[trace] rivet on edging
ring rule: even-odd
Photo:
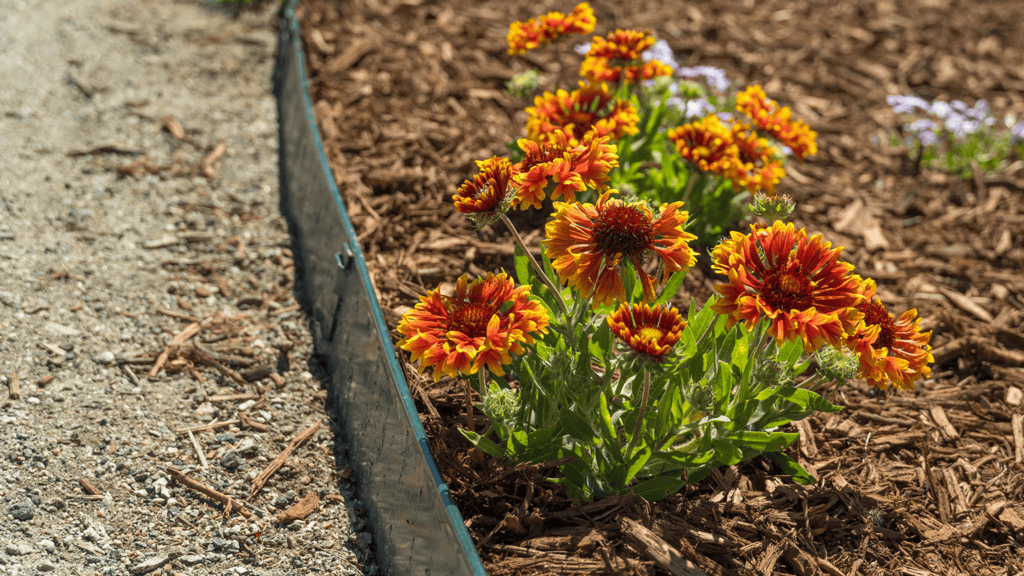
[[[339,267],[347,270],[351,265],[354,258],[354,254],[347,241],[342,243],[341,251],[335,255]]]

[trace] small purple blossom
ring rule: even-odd
[[[976,103],[974,107],[965,111],[966,116],[981,120],[987,116],[988,112],[988,105],[986,100],[982,99]]]
[[[709,86],[721,92],[727,92],[731,83],[726,76],[726,72],[722,69],[710,66],[699,66],[695,67],[681,67],[676,69],[676,75],[687,78],[703,77]]]
[[[585,44],[581,44],[574,47],[575,52],[581,55],[585,56],[589,51],[591,47],[591,43],[587,43]]]
[[[936,144],[938,140],[938,137],[936,133],[932,131],[925,131],[918,134],[918,138],[923,146],[930,146]]]
[[[950,104],[944,101],[934,101],[929,108],[929,113],[942,119],[946,119],[953,110]]]
[[[916,109],[924,110],[928,110],[930,106],[929,102],[917,96],[889,95],[886,98],[887,103],[892,107],[893,111],[898,114],[911,113]]]
[[[966,112],[969,108],[965,102],[959,100],[955,100],[951,102],[951,106],[957,111],[962,113]]]
[[[667,65],[673,70],[678,69],[678,64],[670,47],[665,40],[658,40],[655,44],[641,54],[642,59],[646,62],[657,60]]]
[[[981,121],[974,119],[969,119],[959,114],[953,113],[945,120],[944,127],[957,138],[962,138],[967,135],[976,133],[981,127]]]
[[[926,119],[918,119],[904,127],[906,130],[917,133],[934,130],[939,127],[934,121],[924,118]]]
[[[1024,141],[1024,121],[1021,121],[1011,128],[1011,139],[1016,142]]]
[[[726,122],[731,122],[733,119],[733,115],[730,113],[726,112],[722,112],[717,114],[718,117],[721,121]]]

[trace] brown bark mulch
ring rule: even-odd
[[[470,448],[454,428],[466,424],[459,386],[411,379],[434,451],[489,573],[720,574],[910,574],[1019,574],[1024,568],[1024,465],[1024,161],[966,182],[942,173],[916,170],[903,150],[889,148],[889,134],[901,124],[884,101],[888,93],[973,102],[985,97],[999,118],[1011,111],[1024,118],[1024,4],[997,0],[834,0],[678,2],[640,0],[628,3],[593,1],[600,34],[615,28],[647,28],[670,43],[682,64],[724,67],[733,81],[758,84],[818,132],[820,152],[801,165],[790,165],[781,189],[800,202],[794,221],[846,248],[843,256],[879,283],[879,294],[893,312],[917,307],[935,346],[933,377],[910,393],[879,391],[862,384],[846,388],[838,400],[847,409],[800,422],[801,441],[790,450],[820,482],[808,487],[795,484],[761,459],[728,469],[657,504],[623,496],[581,505],[567,501],[560,486],[538,479],[551,470],[504,464]],[[466,272],[480,274],[511,265],[511,242],[498,230],[476,232],[451,206],[450,195],[475,169],[473,161],[507,153],[504,144],[523,135],[526,104],[503,94],[503,83],[533,65],[549,80],[579,64],[567,46],[510,58],[505,40],[508,24],[551,10],[570,11],[574,3],[484,3],[461,0],[307,0],[300,9],[314,105],[328,155],[391,327],[419,295]],[[706,299],[715,279],[694,268],[680,296]],[[528,242],[539,243],[543,213],[527,228]]]

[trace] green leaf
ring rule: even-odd
[[[531,285],[533,282],[533,270],[527,255],[518,244],[514,244],[514,262],[516,274],[519,284],[524,285]]]
[[[782,452],[770,452],[764,455],[771,460],[782,470],[783,474],[790,475],[794,481],[804,485],[816,484],[817,480],[795,460]]]
[[[570,436],[583,443],[589,445],[595,443],[598,439],[593,429],[587,421],[576,413],[567,407],[563,407],[560,411],[560,422],[564,427]]]
[[[788,400],[802,409],[823,412],[837,412],[843,410],[843,407],[831,404],[819,395],[814,392],[801,388],[793,386],[783,386],[765,389],[756,396],[756,400],[765,400],[772,396],[776,396]]]
[[[465,429],[459,428],[459,430],[473,445],[489,455],[500,459],[506,455],[505,450],[499,445],[489,439],[474,432],[469,431]]]
[[[599,398],[599,407],[603,431],[606,442],[611,443],[617,440],[617,435],[608,406],[606,395],[601,391]]]
[[[688,483],[680,478],[675,478],[667,476],[660,476],[643,481],[629,488],[628,492],[639,496],[650,502],[658,501],[681,490]]]
[[[650,459],[652,454],[651,448],[644,443],[642,441],[636,450],[637,450],[630,460],[624,484],[628,484]]]
[[[661,294],[657,298],[653,304],[664,304],[670,301],[673,296],[679,291],[686,277],[687,272],[685,270],[672,274],[662,290]]]
[[[730,434],[730,438],[734,439],[736,443],[764,452],[777,452],[789,446],[799,437],[799,433],[748,431],[743,430]]]
[[[743,459],[743,454],[742,450],[727,440],[723,439],[716,439],[711,442],[715,452],[715,457],[720,464],[729,465],[739,464]]]

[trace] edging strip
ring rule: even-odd
[[[277,61],[274,74],[274,89],[278,101],[281,208],[288,218],[305,297],[312,314],[312,327],[317,353],[327,360],[330,376],[326,386],[339,418],[340,437],[345,443],[373,534],[377,563],[385,574],[402,575],[487,576],[462,517],[436,467],[374,291],[358,241],[325,156],[308,89],[299,25],[294,13],[298,0],[288,0],[281,12]]]

